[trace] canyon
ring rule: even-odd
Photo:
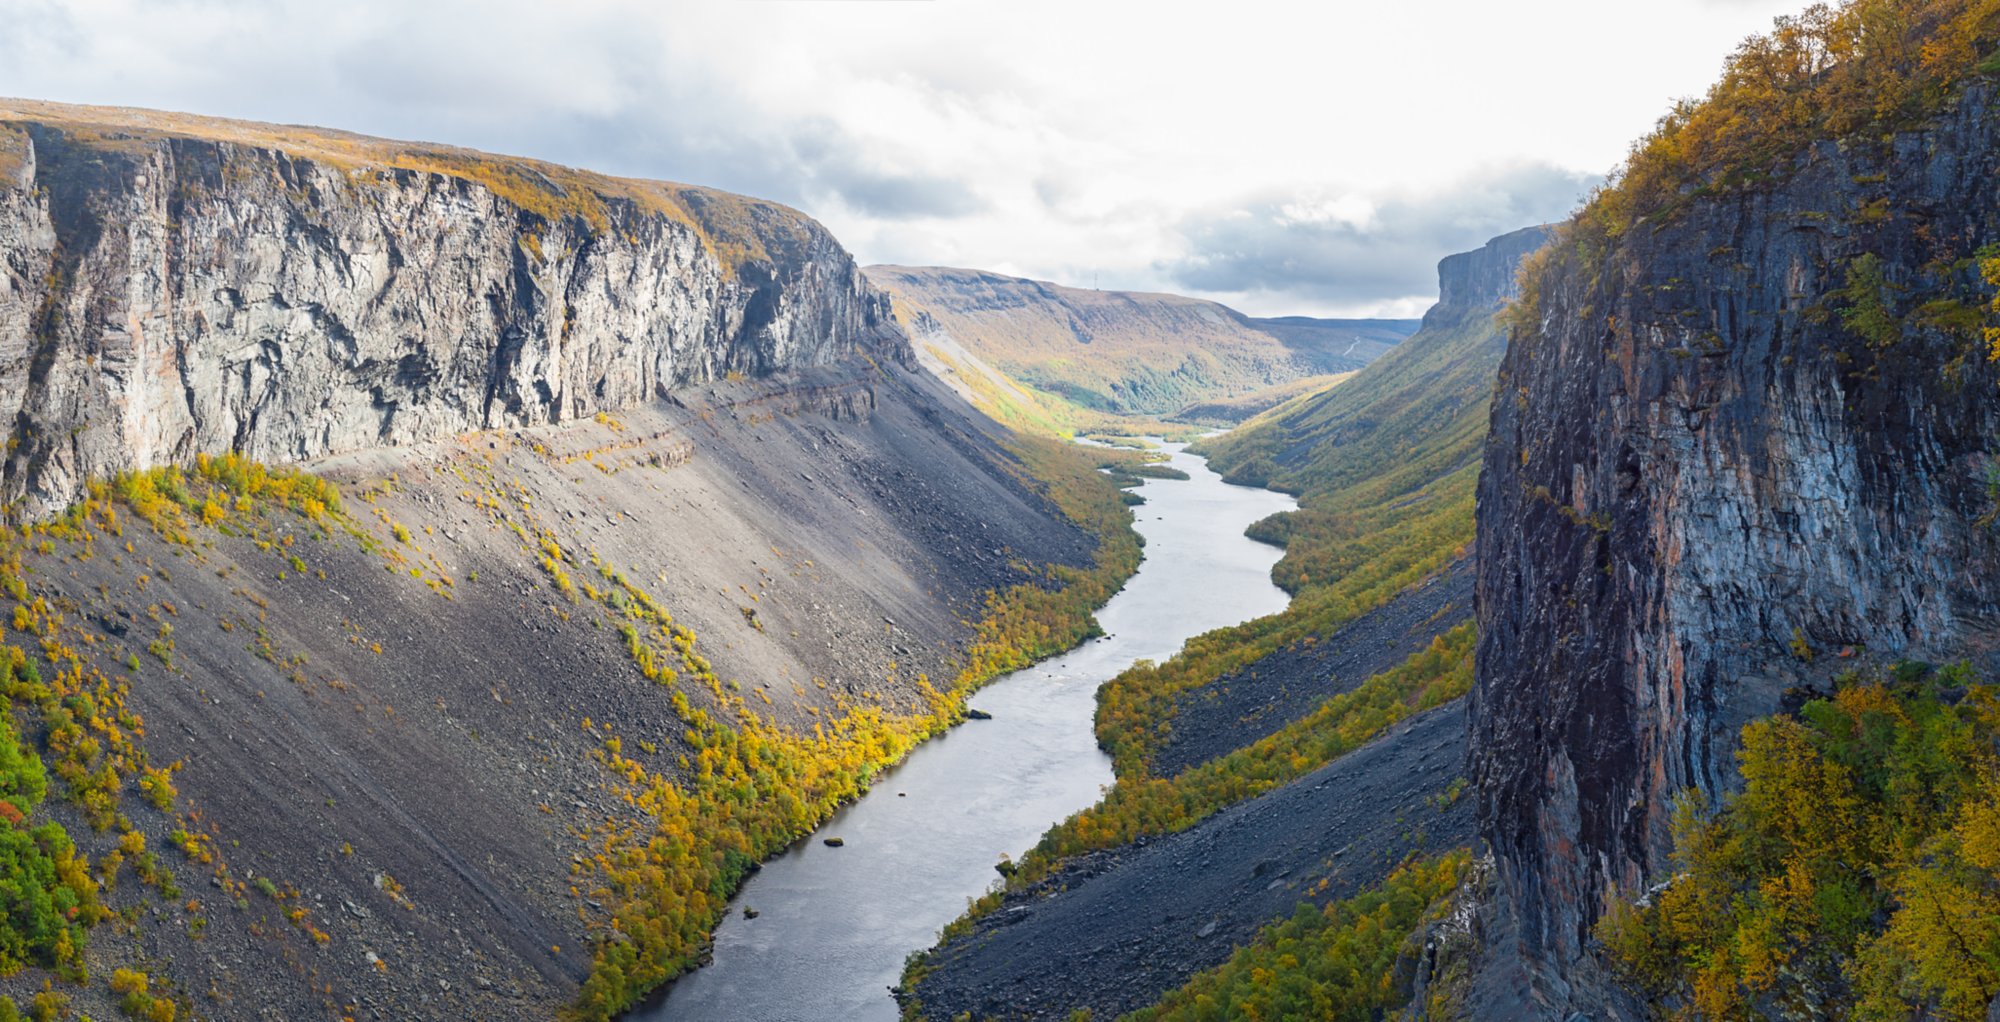
[[[0,657],[0,888],[0,1017],[526,1018],[900,1016],[904,1019],[1539,1019],[1987,1017],[2000,1009],[2000,694],[2000,405],[2000,6],[1961,0],[1849,0],[1745,42],[1707,98],[1680,103],[1575,214],[1443,258],[1421,321],[1248,316],[1205,298],[1067,286],[978,269],[860,264],[819,221],[776,202],[439,145],[146,110],[0,99],[0,587],[9,627]]]
[[[1000,595],[1064,590],[1054,571],[1087,572],[1106,536],[1065,513],[1012,438],[919,369],[883,298],[821,227],[792,210],[732,196],[342,135],[150,113],[12,103],[0,120],[8,151],[0,362],[11,432],[4,486],[17,523],[8,576],[37,611],[12,637],[58,686],[117,700],[136,739],[123,755],[71,751],[90,770],[165,769],[176,795],[156,810],[129,793],[113,827],[65,799],[42,807],[94,859],[126,840],[155,850],[179,899],[107,873],[102,897],[137,920],[130,939],[89,942],[92,971],[145,968],[161,994],[215,1015],[545,1018],[572,1003],[609,942],[637,940],[608,915],[643,895],[603,872],[619,834],[684,825],[633,800],[655,776],[694,790],[716,720],[870,770],[953,713],[970,646],[1005,659],[1019,640],[990,630]],[[312,505],[265,506],[229,457],[303,466],[332,488]],[[59,755],[47,704],[16,702],[25,738]],[[850,798],[860,780],[843,769],[785,798]],[[1088,619],[1052,609],[1043,625],[1060,646],[1077,638]],[[694,960],[646,950],[639,961],[665,979]],[[102,983],[75,991],[77,1007],[111,1014]]]

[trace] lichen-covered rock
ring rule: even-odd
[[[459,151],[408,150],[359,137],[313,134],[206,120],[161,127],[158,114],[9,103],[0,107],[0,413],[11,437],[0,493],[31,517],[65,506],[91,477],[232,449],[264,461],[286,461],[479,430],[549,423],[628,406],[687,384],[829,363],[869,347],[905,359],[907,345],[849,256],[821,226],[791,209],[701,190],[609,179]]]
[[[1610,898],[1634,896],[1665,867],[1671,799],[1682,788],[1717,793],[1734,784],[1733,741],[1745,720],[1775,710],[1786,687],[1822,683],[1851,648],[1879,656],[1964,656],[2000,621],[2000,460],[2000,382],[1979,335],[1992,290],[1979,279],[1978,250],[2000,240],[2000,113],[1990,86],[1975,86],[1929,129],[1862,144],[1815,144],[1769,186],[1686,199],[1674,213],[1609,240],[1575,227],[1550,249],[1503,364],[1479,495],[1479,648],[1471,741],[1483,823],[1541,1007],[1558,1019],[1572,1009],[1616,1017],[1616,1000],[1590,965],[1589,931]]]

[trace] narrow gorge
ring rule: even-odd
[[[537,8],[495,0],[473,17],[359,1],[306,32],[273,8],[52,2],[7,12],[0,91],[198,106],[512,147],[552,159],[153,109],[0,97],[0,1022],[233,1019],[792,1022],[1997,1022],[2000,965],[2000,0],[1670,1],[1597,12],[1546,4],[1234,11],[953,4],[743,4]],[[688,176],[784,201],[631,175]]]
[[[9,399],[7,587],[17,609],[1,668],[22,740],[41,751],[65,796],[16,806],[60,827],[95,872],[63,882],[70,924],[29,950],[27,977],[91,973],[100,980],[61,995],[108,1015],[104,977],[132,971],[160,1004],[209,1015],[546,1018],[563,1009],[603,1018],[702,959],[707,934],[743,873],[864,788],[870,775],[958,716],[965,693],[986,677],[1071,645],[1138,557],[1126,510],[1093,456],[1005,433],[919,369],[883,298],[821,227],[791,209],[716,192],[609,178],[482,154],[167,114],[12,103],[4,114],[6,299],[0,302],[0,393]]]

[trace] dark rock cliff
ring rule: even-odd
[[[1671,800],[1683,788],[1718,793],[1734,784],[1733,739],[1746,719],[1776,710],[1787,687],[1819,684],[1856,648],[1878,656],[1977,654],[2000,613],[2000,534],[1991,526],[2000,489],[2000,404],[1980,328],[1991,319],[1977,254],[2000,237],[2000,119],[1991,87],[1976,85],[1926,129],[1857,144],[1816,143],[1758,189],[1685,197],[1677,209],[1611,240],[1574,224],[1527,273],[1533,284],[1503,364],[1479,492],[1478,675],[1471,721],[1482,825],[1497,858],[1503,902],[1542,1012],[1622,1013],[1591,964],[1590,929],[1611,897],[1634,897],[1663,876]]]
[[[904,358],[907,346],[851,258],[817,222],[784,207],[695,188],[611,179],[527,161],[322,132],[145,112],[0,100],[0,416],[10,438],[0,495],[34,517],[66,505],[91,477],[232,449],[272,463],[429,440],[476,430],[541,425],[629,407],[683,385],[827,364],[872,346]]]
[[[1439,301],[1424,313],[1423,324],[1432,327],[1440,320],[1472,313],[1490,314],[1494,308],[1516,295],[1520,267],[1523,260],[1548,242],[1550,227],[1543,225],[1520,229],[1494,238],[1478,249],[1446,256],[1438,265]]]

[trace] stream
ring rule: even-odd
[[[974,695],[970,705],[993,714],[991,720],[972,720],[920,746],[899,765],[878,775],[869,794],[837,813],[809,838],[769,861],[747,881],[715,935],[712,963],[676,981],[664,998],[628,1015],[630,1022],[895,1022],[898,1010],[887,990],[898,982],[907,954],[933,945],[939,931],[998,879],[994,867],[1003,854],[1019,858],[1051,825],[1095,803],[1113,780],[1109,758],[1098,749],[1092,732],[1096,689],[1138,659],[1164,660],[1199,633],[1282,610],[1289,599],[1267,575],[1282,551],[1243,536],[1250,523],[1297,505],[1288,495],[1226,484],[1180,444],[1161,445],[1191,480],[1146,480],[1134,523],[1147,542],[1139,571],[1097,614],[1107,637],[994,681]]]

